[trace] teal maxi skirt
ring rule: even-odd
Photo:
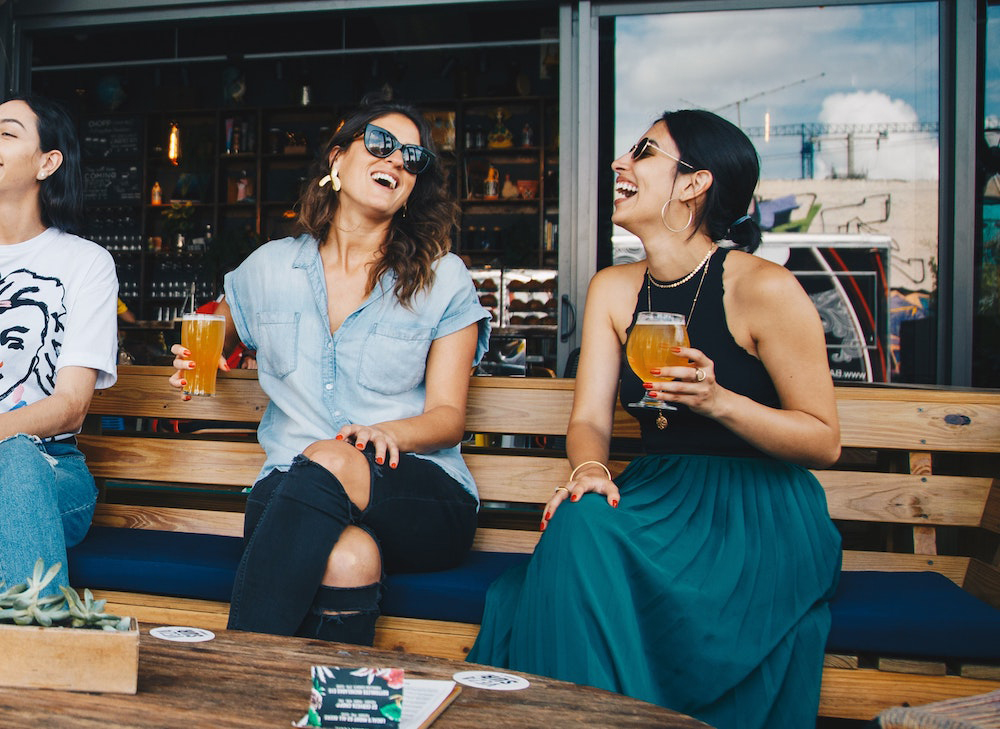
[[[680,455],[639,457],[616,480],[622,495],[618,509],[611,508],[603,496],[588,493],[578,503],[564,502],[554,515],[529,562],[498,577],[489,590],[482,627],[468,661],[539,674],[618,692],[686,713],[721,729],[801,729],[815,726],[824,652],[830,621],[828,602],[835,589],[840,569],[840,537],[829,517],[823,490],[806,468],[770,459]]]

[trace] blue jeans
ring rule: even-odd
[[[60,572],[45,590],[45,594],[59,594],[59,585],[69,585],[66,548],[81,541],[89,529],[96,502],[97,491],[94,480],[86,466],[84,456],[72,442],[42,444],[36,437],[20,434],[0,441],[0,578],[9,586],[20,583],[32,575],[35,563],[40,556],[47,568],[59,561],[62,565]]]

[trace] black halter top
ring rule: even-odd
[[[736,343],[729,329],[723,304],[723,269],[728,250],[720,248],[709,259],[703,282],[701,272],[676,288],[659,288],[643,278],[629,330],[634,326],[638,312],[647,310],[688,313],[700,284],[697,302],[688,322],[688,330],[691,346],[704,352],[714,363],[716,381],[725,388],[771,407],[779,407],[778,396],[771,380],[762,363]],[[628,403],[638,401],[643,395],[642,381],[631,371],[622,346],[620,399],[623,406],[639,421],[643,448],[649,454],[709,454],[731,456],[762,456],[761,452],[715,420],[694,413],[682,404],[676,411],[663,411],[669,425],[661,430],[656,424],[659,411],[626,407]]]

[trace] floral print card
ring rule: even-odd
[[[292,725],[298,727],[325,727],[339,729],[370,729],[377,726],[386,729],[398,729],[402,711],[404,671],[398,668],[343,668],[323,666],[312,666],[312,686],[309,711],[301,720]]]

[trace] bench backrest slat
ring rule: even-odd
[[[170,507],[142,506],[127,504],[98,503],[93,520],[93,525],[122,528],[145,529],[240,537],[243,533],[243,512],[228,512]]]
[[[184,440],[184,456],[178,457],[176,440],[170,438],[82,435],[77,438],[88,459],[88,464],[95,478],[118,480],[215,485],[243,488],[252,484],[264,462],[264,455],[259,443],[201,440]]]
[[[945,391],[919,388],[843,386],[836,388],[844,447],[957,452],[994,452],[1000,440],[1000,391]],[[121,367],[117,386],[96,392],[90,410],[91,414],[119,415],[124,412],[145,417],[254,423],[259,421],[268,401],[257,385],[255,373],[242,371],[220,374],[217,397],[182,401],[166,382],[170,367]],[[565,434],[575,380],[538,378],[476,378],[471,379],[466,430],[485,433]],[[619,407],[615,415],[615,436],[625,438],[639,437],[635,420]]]

